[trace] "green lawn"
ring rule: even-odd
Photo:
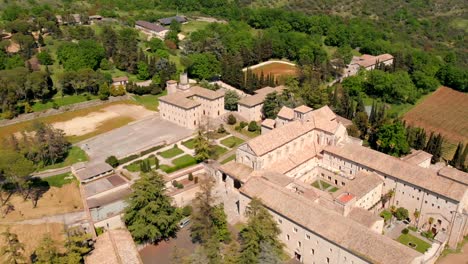
[[[186,154],[173,160],[172,163],[176,166],[182,168],[190,166],[196,164],[196,162],[195,158],[188,154]]]
[[[32,110],[35,112],[41,111],[53,108],[54,104],[54,103],[58,106],[64,106],[73,104],[83,102],[90,100],[96,99],[99,97],[91,94],[87,95],[80,94],[82,95],[77,95],[63,96],[65,97],[58,96],[53,98],[49,101],[44,103],[38,102],[34,103],[32,106]]]
[[[338,190],[340,189],[336,187],[333,187],[328,191],[332,193],[337,191]]]
[[[181,149],[177,147],[173,147],[173,148],[167,150],[160,153],[159,154],[161,157],[166,158],[172,158],[183,153],[185,153]]]
[[[214,139],[219,139],[224,137],[230,134],[227,132],[223,133],[213,132],[208,132],[206,135],[209,137],[207,138]]]
[[[59,188],[66,184],[70,183],[76,180],[76,178],[70,173],[65,173],[63,174],[55,175],[50,177],[44,178],[42,179],[47,182],[48,182],[49,186],[57,187]]]
[[[183,145],[188,148],[190,149],[194,149],[195,140],[193,137],[192,139],[182,142],[182,146]]]
[[[185,24],[182,24],[181,29],[181,33],[187,36],[189,34],[192,32],[198,31],[198,30],[206,28],[210,23],[211,22],[200,21],[196,21],[194,20],[189,22]]]
[[[211,149],[211,153],[212,159],[216,159],[223,154],[228,151],[227,149],[218,145],[213,145]]]
[[[224,138],[221,142],[221,144],[229,148],[233,148],[243,143],[245,141],[237,137],[233,136],[230,137],[225,139]]]
[[[138,95],[134,95],[133,98],[137,103],[143,106],[149,110],[156,111],[158,110],[159,102],[159,97],[163,96],[167,94],[167,92],[165,89],[161,94],[155,95],[144,95],[140,96]]]
[[[321,184],[323,189],[321,190],[324,190],[331,186],[331,185],[321,180],[318,180],[314,182],[313,181],[312,186],[318,189],[320,189],[319,181]]]
[[[87,161],[88,157],[84,151],[80,148],[79,147],[73,146],[69,151],[68,155],[64,161],[38,169],[38,171],[42,171],[52,169],[60,168],[72,165],[73,164],[82,161]]]
[[[424,253],[432,246],[430,244],[410,234],[402,234],[397,240],[401,243],[409,247],[413,248],[419,252]],[[416,246],[415,248],[410,246],[409,243],[415,244]]]
[[[235,160],[236,156],[234,153],[233,155],[229,156],[229,157],[222,161],[221,160],[221,164],[225,164],[229,162],[230,161]]]

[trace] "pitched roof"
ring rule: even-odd
[[[124,188],[121,188],[109,193],[105,194],[101,196],[97,196],[87,199],[87,204],[89,208],[93,208],[100,207],[106,205],[122,200],[126,199],[132,192],[132,191],[129,186]]]
[[[206,99],[211,100],[217,99],[224,96],[224,92],[220,90],[214,91],[204,88],[197,86],[195,86],[186,91],[180,91],[173,94],[170,94],[160,97],[159,100],[185,109],[189,109],[201,105],[201,103],[190,98],[194,96],[202,97]]]
[[[240,163],[233,161],[231,161],[219,167],[219,170],[238,180],[242,182],[246,182],[250,177],[250,173],[251,174],[253,170],[252,168]]]
[[[263,126],[269,128],[274,128],[275,126],[275,122],[276,124],[275,120],[271,119],[266,119],[260,124]]]
[[[275,162],[267,166],[267,169],[280,173],[284,174],[290,171],[316,156],[319,151],[315,148],[318,147],[314,144],[312,145],[303,146],[301,150],[294,153],[289,154],[287,158],[275,161]]]
[[[117,82],[128,81],[128,77],[127,76],[123,76],[121,77],[116,77],[112,78],[113,83],[114,82]]]
[[[406,182],[457,201],[460,201],[463,197],[467,189],[464,185],[449,179],[441,177],[431,170],[423,168],[419,166],[408,163],[399,159],[371,149],[353,144],[346,144],[343,146],[329,146],[325,147],[324,151],[357,163],[380,172],[389,176],[394,177]]]
[[[326,209],[302,196],[291,191],[278,186],[261,178],[254,177],[241,187],[240,191],[249,197],[256,197],[260,198],[265,206],[270,209],[279,213],[298,224],[328,240],[340,247],[352,252],[358,256],[370,262],[375,263],[397,264],[398,263],[410,263],[422,254],[385,236],[376,233],[361,225],[357,225],[353,220],[347,218],[336,212]]]
[[[440,169],[437,174],[441,176],[461,183],[465,185],[468,185],[468,173],[466,173],[460,170],[453,168],[447,167],[443,167],[445,168]]]
[[[265,99],[268,94],[274,92],[281,93],[286,87],[281,85],[274,88],[270,87],[266,87],[256,90],[254,95],[247,96],[240,99],[238,103],[249,107],[255,106],[263,103]]]
[[[224,91],[220,89],[215,91],[198,86],[192,86],[190,89],[193,94],[197,96],[205,98],[211,100],[217,99],[224,96],[225,92]]]
[[[164,25],[168,25],[172,23],[173,20],[176,20],[177,22],[182,23],[187,22],[187,19],[185,17],[181,16],[171,16],[173,17],[162,18],[158,20],[158,22]]]
[[[317,128],[330,133],[335,132],[338,126],[335,115],[327,105],[321,108],[311,112],[312,119],[304,122],[298,121],[292,121],[263,135],[261,135],[247,142],[248,145],[256,155],[261,156],[293,140]]]
[[[279,112],[278,112],[277,116],[283,119],[289,120],[293,120],[294,118],[294,110],[286,106],[283,106]]]
[[[74,167],[75,172],[74,174],[82,181],[92,178],[104,173],[112,171],[114,169],[108,164],[103,162],[103,163],[92,164],[88,163],[82,164],[78,164],[77,167]]]
[[[157,32],[167,31],[168,29],[160,25],[146,21],[139,20],[134,23],[139,26],[152,31]]]
[[[363,225],[368,228],[371,228],[374,223],[378,221],[383,221],[383,218],[380,217],[374,214],[369,211],[362,208],[356,207],[354,207],[349,213],[347,216],[349,218],[362,225]]]
[[[300,105],[302,106],[299,106],[295,108],[294,107],[294,111],[301,113],[307,113],[313,110],[313,109],[305,105]]]
[[[103,234],[97,237],[96,242],[94,246],[94,250],[89,253],[85,258],[85,263],[90,264],[107,264],[120,263],[137,264],[142,263],[138,252],[134,242],[130,233],[125,229],[118,229],[116,230],[108,230]]]
[[[365,54],[361,55],[363,56],[353,56],[350,65],[355,64],[356,64],[365,68],[369,67],[378,63],[393,59],[393,56],[389,54],[383,54],[376,56]]]
[[[334,193],[334,196],[337,197],[344,193],[351,194],[358,199],[362,198],[365,195],[378,186],[378,185],[383,183],[383,180],[375,173],[368,173],[363,171],[359,171],[354,179],[348,182],[344,187],[339,189],[338,191]]]
[[[417,165],[418,165],[423,162],[431,159],[432,155],[432,154],[426,152],[421,150],[416,150],[411,153],[411,154],[405,156],[400,159],[403,160],[412,164]]]

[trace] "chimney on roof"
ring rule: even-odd
[[[186,72],[180,74],[180,82],[178,88],[178,89],[184,91],[189,89],[190,87],[187,74]]]
[[[168,95],[169,94],[173,94],[177,92],[177,81],[173,80],[168,80],[166,83],[166,87]]]

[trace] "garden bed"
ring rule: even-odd
[[[177,147],[173,147],[173,148],[167,150],[159,153],[157,154],[164,158],[172,158],[183,153],[185,153],[181,149]]]
[[[232,136],[225,139],[221,140],[221,144],[229,148],[233,148],[243,143],[245,141],[237,137],[233,136]]]
[[[403,234],[398,237],[397,241],[407,246],[412,248],[421,253],[425,253],[431,246],[430,244],[410,234]]]

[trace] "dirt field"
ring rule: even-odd
[[[253,73],[260,75],[263,71],[264,76],[266,76],[269,74],[273,74],[273,75],[277,80],[281,80],[281,77],[288,76],[294,76],[298,75],[296,67],[290,64],[278,62],[273,62],[271,63],[259,66],[252,66],[252,69]]]
[[[37,247],[45,234],[49,233],[54,240],[60,242],[61,245],[65,239],[64,232],[64,225],[57,223],[46,223],[48,224],[30,225],[20,225],[22,224],[14,225],[0,225],[0,233],[5,232],[9,226],[10,228],[10,232],[17,234],[19,241],[25,245],[25,257],[29,258],[29,257],[34,251]],[[4,242],[3,236],[0,240],[0,246],[3,246]]]
[[[59,188],[55,187],[51,187],[39,200],[36,208],[34,208],[31,200],[24,201],[22,197],[17,195],[10,198],[10,202],[14,205],[14,211],[10,212],[4,218],[0,218],[0,224],[8,222],[39,218],[46,216],[60,214],[70,212],[77,211],[83,208],[82,202],[79,189],[76,183],[70,183]]]
[[[56,127],[64,130],[69,139],[73,143],[95,136],[125,125],[131,122],[145,117],[155,113],[148,110],[142,106],[137,105],[132,102],[118,102],[79,110],[48,117],[35,119],[37,121],[52,124]],[[0,140],[7,137],[12,134],[18,135],[22,131],[30,130],[34,120],[24,122],[4,127],[0,127]]]
[[[98,111],[90,113],[84,116],[80,116],[63,122],[58,122],[51,124],[56,128],[62,129],[69,136],[80,136],[85,135],[94,131],[100,126],[104,123],[116,118],[123,117],[127,117],[132,119],[132,121],[144,118],[152,114],[153,113],[142,106],[132,105],[112,105],[104,108]]]
[[[404,120],[409,124],[427,129],[425,131],[440,133],[449,141],[452,143],[464,142],[468,140],[468,94],[456,91],[446,87],[440,87],[439,89],[404,115]]]

